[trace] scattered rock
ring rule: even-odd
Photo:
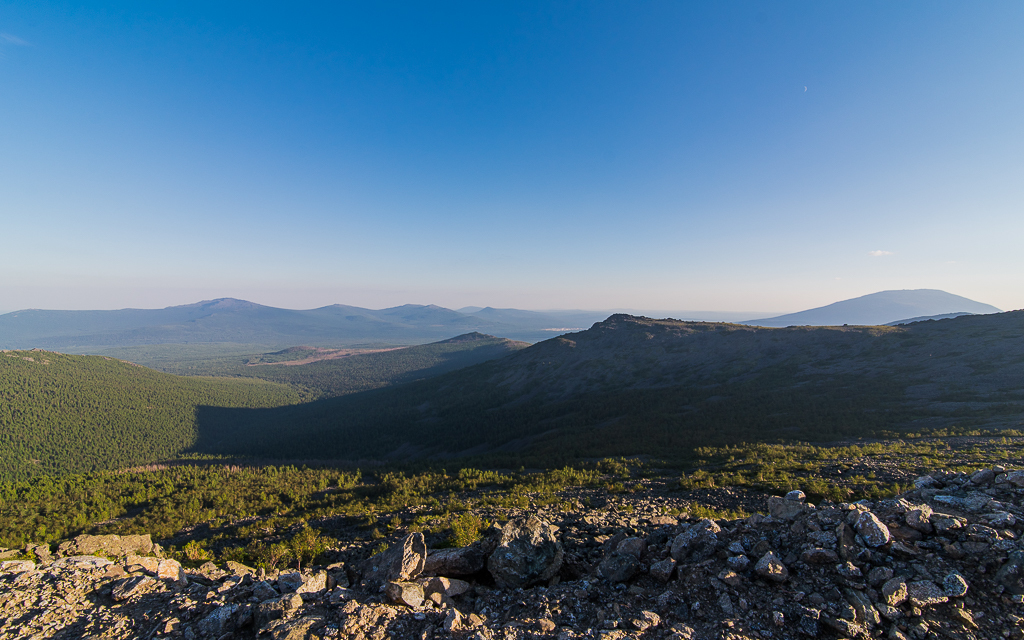
[[[882,594],[887,604],[891,606],[897,606],[907,599],[908,591],[906,583],[903,578],[892,578],[883,584],[882,589]]]
[[[772,518],[783,520],[791,520],[801,515],[806,511],[807,507],[802,501],[787,498],[773,497],[769,499],[769,513]]]
[[[929,580],[911,582],[906,585],[907,593],[907,597],[914,606],[921,608],[935,604],[946,602],[948,598],[940,588],[933,582]]]
[[[598,574],[611,582],[616,583],[627,581],[636,575],[639,570],[639,563],[636,557],[630,554],[624,554],[616,552],[611,554],[602,561],[598,568]]]
[[[124,601],[157,587],[158,581],[151,577],[144,575],[122,579],[112,584],[111,595],[115,601]]]
[[[854,526],[857,532],[864,540],[867,545],[873,547],[878,547],[887,544],[890,540],[890,533],[888,529],[878,518],[875,514],[869,511],[865,511],[858,516]]]
[[[415,608],[420,606],[423,602],[425,598],[423,586],[415,582],[391,582],[387,584],[385,593],[391,602]]]
[[[676,562],[673,558],[669,557],[651,565],[649,572],[651,577],[663,583],[669,582],[674,574]]]
[[[781,583],[787,581],[789,573],[787,568],[774,552],[769,551],[759,560],[755,566],[755,572],[762,577],[773,582]]]
[[[718,541],[717,535],[722,529],[711,519],[702,519],[696,524],[690,527],[684,532],[678,535],[672,542],[670,551],[672,558],[678,561],[684,561],[692,552],[697,558],[702,559],[713,552]]]

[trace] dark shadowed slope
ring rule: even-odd
[[[908,319],[961,313],[982,314],[1000,313],[998,308],[939,290],[919,289],[884,291],[838,302],[822,307],[776,317],[746,321],[742,324],[770,327],[805,326],[883,325]]]
[[[258,380],[182,378],[113,359],[96,356],[74,356],[42,351],[0,351],[0,480],[106,469],[142,464],[174,456],[194,443],[196,436],[196,411],[198,406],[241,407],[269,407],[298,402],[300,397],[291,387]]]
[[[586,331],[545,341],[509,356],[421,382],[293,407],[247,411],[239,421],[230,410],[210,409],[201,413],[199,450],[213,453],[338,458],[516,454],[525,462],[554,463],[578,457],[644,454],[672,456],[703,445],[776,438],[828,439],[891,430],[957,426],[1020,426],[1024,404],[1024,311],[921,323],[902,327],[769,328],[614,316]],[[221,425],[246,424],[245,439]]]
[[[299,365],[265,364],[250,366],[247,362],[269,360],[266,355],[256,358],[251,355],[192,360],[162,364],[158,363],[140,362],[167,372],[182,375],[207,375],[257,378],[293,385],[316,397],[338,396],[431,377],[504,356],[525,347],[529,344],[477,333],[470,333],[443,341],[373,353],[363,353]],[[276,361],[295,360],[284,352],[271,354]]]

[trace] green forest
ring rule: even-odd
[[[257,378],[294,386],[307,399],[333,397],[426,378],[494,359],[527,347],[528,343],[514,341],[476,333],[471,333],[444,341],[383,351],[362,353],[334,359],[327,359],[296,366],[274,364],[316,356],[319,351],[312,347],[295,347],[274,352],[203,356],[193,348],[185,348],[179,345],[162,345],[121,349],[115,351],[135,362],[177,375]]]
[[[197,411],[200,406],[231,408],[265,408],[298,403],[301,395],[286,385],[257,380],[178,377],[102,356],[74,356],[42,351],[10,351],[0,353],[0,480],[121,468],[174,457],[194,444],[197,437]]]
[[[470,466],[433,464],[378,466],[371,470],[287,465],[239,465],[198,458],[171,465],[160,464],[124,471],[108,471],[0,482],[0,546],[19,548],[30,543],[55,543],[82,534],[153,534],[175,557],[197,564],[207,560],[233,560],[273,569],[295,563],[309,539],[330,547],[338,539],[382,540],[399,528],[425,532],[433,548],[469,544],[487,524],[486,517],[498,522],[519,510],[551,505],[566,510],[580,508],[559,492],[584,487],[605,498],[645,491],[649,479],[669,479],[671,490],[681,492],[718,487],[737,487],[779,495],[800,486],[813,501],[875,500],[907,490],[908,484],[856,471],[893,466],[910,475],[940,468],[968,471],[987,465],[1020,462],[1014,443],[1005,438],[986,448],[955,449],[943,440],[888,441],[836,446],[746,444],[698,448],[674,467],[662,459],[610,458],[541,471],[482,469]],[[703,517],[732,517],[692,502],[689,508]]]

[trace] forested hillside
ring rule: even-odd
[[[197,449],[206,453],[335,458],[453,456],[495,455],[510,464],[561,464],[579,458],[614,455],[683,455],[696,446],[795,438],[818,441],[841,437],[932,429],[1021,428],[1024,424],[1024,311],[919,323],[902,327],[769,328],[615,316],[587,331],[552,339],[506,357],[425,381],[292,407],[263,410],[202,409]],[[245,438],[230,425],[245,424]]]
[[[190,358],[182,360],[151,358],[136,361],[169,373],[181,375],[203,375],[257,378],[296,386],[308,397],[314,398],[338,396],[427,378],[504,356],[529,346],[529,344],[477,333],[470,333],[443,341],[391,350],[353,354],[296,365],[286,363],[319,356],[324,351],[313,348],[293,348],[273,353],[226,356],[203,359]]]
[[[42,351],[0,351],[0,478],[5,479],[119,468],[171,457],[194,444],[196,436],[196,416],[198,406],[241,408],[272,407],[298,402],[299,394],[288,386],[259,380],[184,378],[158,372],[134,364],[98,356],[72,356]]]

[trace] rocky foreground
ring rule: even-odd
[[[147,536],[83,536],[61,545],[53,558],[48,547],[28,549],[36,559],[0,561],[0,638],[264,638],[280,640],[315,638],[517,639],[526,638],[680,639],[805,638],[1024,638],[1024,544],[1021,540],[1024,499],[1024,472],[994,467],[970,475],[945,472],[919,478],[908,494],[874,503],[808,505],[799,489],[769,501],[769,514],[728,521],[666,516],[653,509],[627,514],[594,510],[571,513],[540,510],[513,519],[469,547],[429,551],[419,532],[394,539],[389,549],[367,559],[365,549],[339,553],[334,564],[301,572],[268,573],[235,563],[189,569],[163,555]]]

